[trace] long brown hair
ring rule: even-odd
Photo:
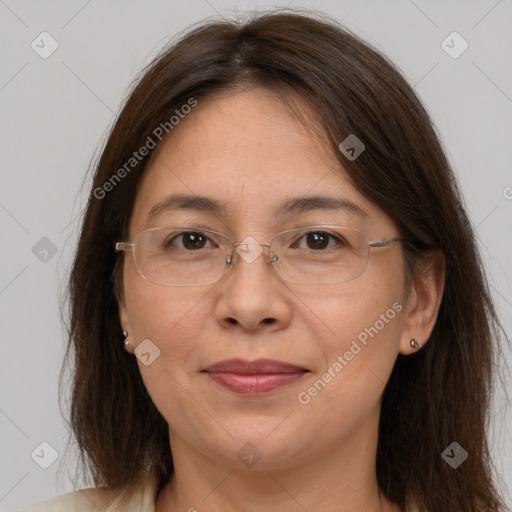
[[[69,282],[69,342],[66,355],[72,370],[70,424],[77,441],[83,467],[88,470],[95,485],[118,489],[129,488],[151,472],[156,472],[160,490],[174,473],[166,422],[148,396],[134,357],[123,350],[117,300],[122,300],[122,255],[115,254],[113,241],[125,239],[138,185],[149,160],[149,155],[126,167],[134,152],[146,144],[150,136],[191,98],[200,103],[214,93],[238,87],[263,86],[282,93],[288,90],[298,93],[315,114],[327,140],[357,188],[392,218],[408,241],[403,248],[408,270],[414,275],[422,258],[435,248],[443,253],[446,263],[445,292],[434,330],[426,347],[411,357],[398,356],[383,396],[376,463],[377,480],[382,493],[406,509],[414,502],[421,512],[501,511],[504,507],[493,484],[486,429],[500,329],[472,231],[454,175],[426,111],[405,79],[387,58],[334,21],[319,15],[280,11],[255,15],[244,21],[211,21],[198,25],[164,50],[138,77],[98,159]],[[353,162],[343,157],[337,146],[351,133],[365,143],[365,151]],[[440,455],[454,440],[470,454],[465,463],[453,470]]]

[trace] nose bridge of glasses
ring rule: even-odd
[[[263,247],[271,248],[269,243],[262,243],[251,237],[247,237],[242,242],[232,243],[232,251],[230,256],[228,257],[227,262],[232,265],[236,263],[239,255],[246,263],[253,263],[264,251]],[[265,259],[265,263],[272,263],[271,259]]]
[[[236,263],[236,257],[239,256],[247,263],[253,263],[264,251],[263,247],[270,248],[270,244],[257,242],[253,237],[247,237],[244,241],[232,244],[233,248],[233,252],[235,256],[233,261],[229,260],[230,263]],[[266,259],[265,262],[271,262],[271,259]]]

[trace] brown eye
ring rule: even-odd
[[[204,233],[196,231],[188,231],[186,232],[182,232],[177,235],[175,235],[167,241],[163,243],[164,248],[171,248],[184,249],[192,251],[204,248],[209,241],[209,239]],[[174,245],[177,240],[181,240],[181,243],[177,243],[177,245]]]
[[[306,242],[309,248],[316,249],[323,249],[327,247],[329,243],[329,235],[325,233],[317,232],[311,232],[306,235]]]
[[[327,248],[331,248],[335,245],[338,244],[342,246],[347,244],[344,240],[339,238],[332,234],[322,231],[310,231],[299,240],[305,240],[306,246],[299,246],[299,248],[304,248],[314,250],[322,250]],[[333,244],[329,245],[331,241]]]

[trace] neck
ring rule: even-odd
[[[300,462],[292,461],[258,469],[259,463],[250,469],[240,469],[237,464],[216,460],[197,451],[180,438],[171,435],[170,439],[176,470],[170,482],[158,497],[156,512],[195,511],[207,510],[229,512],[237,512],[250,509],[255,512],[295,512],[307,510],[315,510],[343,512],[399,512],[400,508],[386,499],[379,491],[375,471],[376,444],[377,432],[370,432],[363,425],[361,430],[339,448],[320,453],[315,449],[310,457],[301,455]]]

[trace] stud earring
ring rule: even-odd
[[[412,338],[410,342],[411,345],[414,349],[419,350],[422,346],[416,339]]]
[[[125,347],[129,345],[130,343],[130,342],[126,340],[127,336],[127,332],[125,331],[123,331],[123,335],[125,339],[124,341],[124,345]]]

